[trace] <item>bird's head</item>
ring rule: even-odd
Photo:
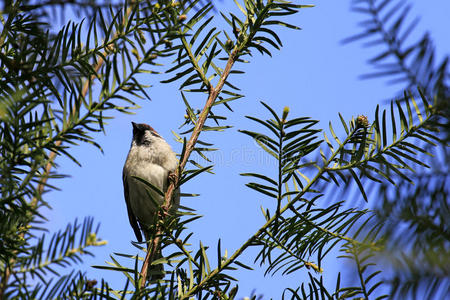
[[[133,142],[137,145],[139,146],[144,145],[151,145],[154,141],[162,139],[162,138],[150,125],[146,124],[143,123],[139,124],[132,122],[133,132]]]

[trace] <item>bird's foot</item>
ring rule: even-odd
[[[176,173],[174,172],[169,172],[168,177],[169,184],[170,183],[176,183],[178,181],[178,177]]]
[[[159,214],[159,218],[161,219],[162,218],[166,218],[169,214],[169,209],[166,205],[162,205],[160,210],[158,214]]]

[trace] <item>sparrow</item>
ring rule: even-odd
[[[153,229],[156,222],[159,210],[156,203],[160,206],[164,204],[164,197],[144,183],[134,177],[138,177],[150,183],[164,193],[165,193],[169,185],[169,176],[173,175],[178,165],[178,161],[175,153],[167,142],[150,126],[146,124],[137,124],[132,122],[133,133],[131,146],[123,168],[123,176],[124,196],[128,213],[129,221],[139,242],[143,241],[141,233],[142,232],[147,242],[152,233],[149,231]],[[170,212],[176,211],[179,205],[179,188],[174,191],[172,207]],[[156,259],[162,256],[159,250]],[[162,265],[160,264],[157,270],[162,271]]]

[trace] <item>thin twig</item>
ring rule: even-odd
[[[239,49],[236,47],[230,54],[225,68],[216,87],[209,86],[209,95],[207,100],[196,124],[195,125],[192,135],[186,145],[182,161],[181,160],[175,173],[174,180],[172,180],[165,194],[164,209],[170,212],[171,204],[171,200],[175,189],[179,183],[180,176],[185,167],[198,139],[211,108],[223,87],[234,63],[235,63]],[[163,232],[162,228],[158,225],[157,226],[156,236],[150,244],[149,244],[147,253],[141,271],[141,287],[145,286],[147,275],[147,268],[153,261],[160,244],[160,237]]]
[[[183,295],[180,299],[187,299],[191,297],[208,282],[212,278],[224,269],[233,263],[248,247],[252,245],[255,240],[264,232],[267,232],[267,228],[275,221],[277,215],[274,215],[260,228],[238,249],[225,261],[218,267],[209,273],[201,282],[194,286]],[[296,203],[302,198],[304,194],[308,192],[312,186],[316,183],[326,171],[326,166],[330,164],[334,160],[336,156],[343,148],[349,141],[354,132],[353,130],[344,142],[340,146],[338,150],[334,152],[328,160],[324,162],[324,166],[319,169],[316,175],[296,196],[293,200],[288,203],[282,208],[280,210],[280,215],[282,214]]]
[[[185,167],[198,139],[211,108],[221,91],[230,73],[232,67],[238,58],[241,51],[246,47],[248,42],[251,41],[256,32],[257,31],[252,31],[248,36],[244,37],[243,41],[235,45],[233,49],[230,53],[224,70],[221,75],[216,87],[213,87],[199,66],[196,59],[191,52],[188,44],[183,38],[181,39],[192,65],[193,65],[203,82],[209,89],[208,98],[196,123],[192,134],[185,147],[185,151],[183,154],[183,158],[175,172],[174,180],[171,181],[165,194],[165,199],[163,207],[166,211],[170,211],[172,198],[175,188],[179,185],[180,176]],[[163,232],[160,226],[157,225],[155,238],[149,246],[150,253],[147,253],[141,272],[142,279],[141,287],[145,286],[147,270],[146,267],[153,262],[155,255],[160,243],[160,237]],[[249,18],[247,15],[247,19],[242,29],[242,32],[246,32],[249,25]]]

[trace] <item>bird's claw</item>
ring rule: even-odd
[[[177,174],[174,172],[169,172],[168,177],[169,184],[170,183],[176,183],[178,178]]]
[[[161,210],[159,212],[159,217],[162,218],[166,218],[169,214],[169,209],[166,205],[162,205],[161,208]]]

